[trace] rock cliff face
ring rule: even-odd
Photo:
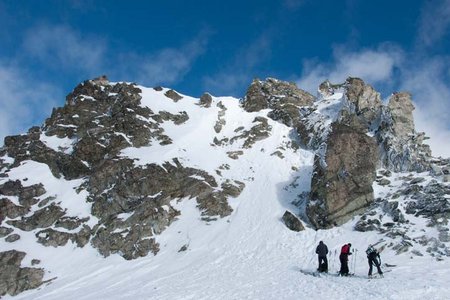
[[[377,158],[377,149],[375,140],[355,128],[343,123],[333,123],[331,133],[328,138],[327,149],[325,156],[325,162],[326,166],[322,166],[321,159],[318,155],[314,165],[314,170],[311,187],[310,204],[309,202],[307,213],[313,225],[318,228],[325,228],[342,224],[355,215],[361,212],[373,202],[373,192],[372,185],[375,179],[375,169]]]

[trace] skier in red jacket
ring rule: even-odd
[[[349,243],[342,246],[341,251],[339,258],[340,259],[341,267],[339,273],[342,276],[348,276],[349,274],[348,260],[348,256],[352,254],[350,251],[351,247],[351,243]]]

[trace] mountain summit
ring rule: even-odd
[[[332,254],[346,241],[338,238],[353,239],[363,247],[370,242],[382,245],[391,260],[407,261],[413,257],[437,264],[450,256],[448,220],[450,216],[450,159],[433,158],[424,133],[415,132],[411,94],[404,92],[393,93],[386,104],[373,87],[358,78],[349,78],[342,84],[322,82],[315,97],[293,84],[272,78],[253,81],[242,99],[216,97],[206,93],[197,99],[163,87],[147,88],[133,83],[111,82],[103,76],[80,84],[67,96],[64,107],[55,108],[43,125],[30,128],[26,134],[6,137],[0,152],[0,266],[0,295],[19,295],[24,297],[54,299],[146,298],[165,299],[174,298],[186,291],[194,298],[241,298],[249,295],[250,287],[237,288],[235,293],[229,289],[235,280],[243,281],[258,292],[249,298],[284,298],[258,286],[291,270],[293,255],[310,255],[318,234],[327,239]],[[202,281],[212,284],[210,289],[197,285]],[[213,284],[213,280],[230,286],[222,288]],[[302,262],[306,266],[313,265],[309,257]],[[245,279],[237,279],[240,273],[248,275]]]

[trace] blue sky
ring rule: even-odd
[[[106,74],[113,81],[133,81],[146,86],[164,85],[196,97],[207,91],[215,95],[232,95],[241,98],[253,78],[275,77],[296,82],[302,88],[314,93],[319,83],[325,79],[340,83],[348,76],[360,77],[377,88],[386,99],[392,91],[407,90],[413,94],[417,129],[429,133],[434,154],[450,156],[450,117],[450,0],[418,1],[351,0],[343,1],[298,0],[266,1],[102,1],[22,1],[0,0],[0,138],[22,132],[33,125],[40,124],[51,112],[51,107],[63,105],[65,97],[80,81]]]

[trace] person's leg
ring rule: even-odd
[[[328,272],[328,263],[326,255],[325,257],[323,257],[325,268],[324,266],[324,271],[327,272]]]
[[[348,258],[344,259],[343,270],[344,275],[348,275],[349,274],[348,259],[346,259]]]
[[[368,258],[369,267],[369,271],[368,276],[371,276],[372,274],[373,267],[372,266],[373,260],[370,258]]]
[[[378,274],[382,275],[383,273],[380,267],[380,264],[378,260],[377,259],[373,260],[375,261],[375,264],[377,268]]]

